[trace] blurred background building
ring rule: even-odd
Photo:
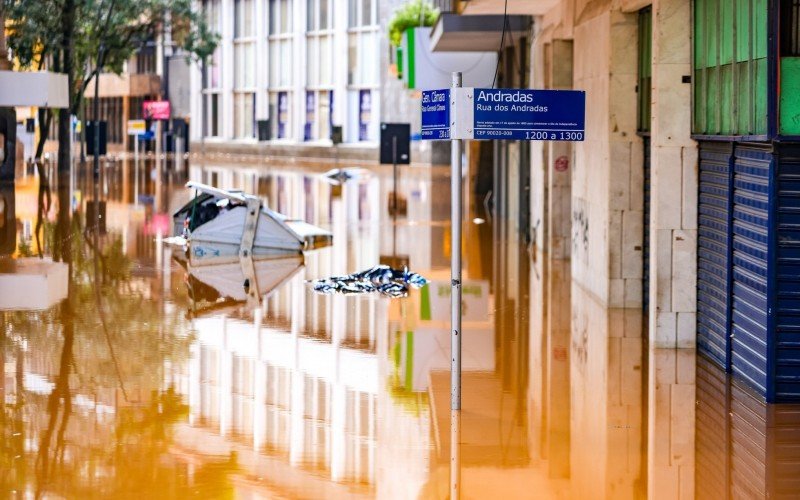
[[[330,154],[314,148],[333,145],[333,127],[341,127],[341,140],[349,145],[366,147],[371,160],[379,137],[380,121],[411,121],[419,113],[410,96],[407,104],[393,109],[382,109],[382,87],[389,78],[389,42],[385,35],[387,18],[393,13],[395,2],[372,0],[310,0],[204,0],[202,5],[211,28],[221,34],[221,42],[215,53],[205,64],[199,63],[191,78],[192,142],[202,142],[206,152],[223,151],[234,153],[264,151],[252,148],[266,141],[268,153],[302,156],[326,156]]]

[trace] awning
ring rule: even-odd
[[[504,15],[470,15],[466,16],[450,13],[442,13],[431,31],[431,46],[434,52],[474,52],[499,51],[503,34]],[[507,16],[507,22],[505,32],[505,45],[510,46],[520,37],[529,33],[531,22],[531,16]]]
[[[51,108],[65,108],[69,107],[68,86],[68,80],[66,74],[43,71],[37,72],[0,71],[0,107],[31,106]]]

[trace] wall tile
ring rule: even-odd
[[[696,287],[697,273],[696,269],[697,249],[697,230],[677,230],[673,232],[672,271],[672,310],[678,312],[694,312],[696,308]]]

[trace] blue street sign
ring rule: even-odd
[[[450,89],[442,89],[440,90],[430,90],[422,92],[422,125],[421,137],[423,140],[450,139]]]
[[[474,139],[546,140],[567,141],[584,141],[585,104],[585,92],[564,90],[488,89],[474,88]]]
[[[147,131],[138,135],[137,138],[140,140],[152,140],[154,137],[154,132],[150,130]]]

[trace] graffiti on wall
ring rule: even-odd
[[[572,244],[574,252],[578,252],[581,248],[585,251],[588,251],[589,236],[588,238],[589,223],[588,216],[584,208],[582,203],[574,209],[572,215],[573,222],[572,227]]]

